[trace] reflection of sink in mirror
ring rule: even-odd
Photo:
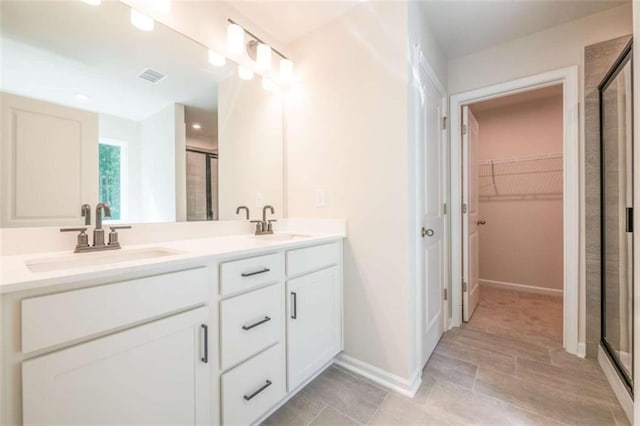
[[[301,239],[310,238],[311,235],[291,233],[280,233],[276,234],[271,234],[265,235],[253,236],[253,238],[258,240],[275,241],[283,241]]]
[[[7,184],[14,192],[0,192],[0,204],[9,211],[20,211],[30,226],[61,226],[80,225],[79,212],[76,224],[69,221],[69,212],[80,211],[80,205],[68,205],[75,199],[94,206],[101,201],[111,204],[111,220],[127,223],[143,223],[237,219],[235,212],[237,205],[254,205],[257,192],[278,211],[283,211],[282,99],[278,92],[265,91],[258,76],[250,81],[241,80],[233,59],[227,58],[225,65],[217,66],[209,62],[208,40],[196,41],[157,21],[152,31],[144,32],[130,24],[130,7],[122,2],[104,1],[97,7],[78,1],[0,1],[2,53],[0,102],[7,113],[15,118],[15,126],[6,124],[7,136],[0,138],[0,152],[15,146],[26,147],[13,157]],[[26,226],[25,222],[3,214],[0,218],[0,227]],[[183,2],[187,8],[208,2]],[[47,206],[47,215],[41,215],[41,206]],[[217,31],[226,31],[226,22]]]
[[[151,247],[151,248],[92,253],[73,254],[47,258],[37,259],[25,262],[28,269],[32,272],[48,272],[61,270],[81,268],[119,263],[140,260],[151,259],[181,254],[182,252],[159,247]]]

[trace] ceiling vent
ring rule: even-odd
[[[147,68],[137,76],[139,78],[150,82],[155,84],[166,77],[166,75],[158,71],[154,70],[150,68]]]

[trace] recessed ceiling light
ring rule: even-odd
[[[196,130],[200,130],[201,129],[201,125],[198,123],[193,123],[192,126],[192,128]]]
[[[101,4],[102,0],[83,0],[81,1],[89,5],[95,6],[99,6]]]
[[[130,17],[132,25],[137,28],[143,31],[152,31],[154,28],[154,20],[150,17],[134,9],[131,9],[131,13]]]
[[[78,101],[85,102],[89,100],[90,99],[89,96],[86,95],[81,93],[76,93],[74,96]]]

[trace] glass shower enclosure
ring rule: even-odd
[[[600,117],[601,206],[601,343],[629,391],[633,394],[633,353],[634,349],[633,334],[633,182],[632,71],[632,51],[630,42],[599,85]]]

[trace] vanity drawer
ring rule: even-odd
[[[284,295],[282,282],[246,294],[222,301],[220,309],[221,357],[221,369],[226,369],[246,359],[280,340],[283,336],[283,318],[284,308],[283,303]]]
[[[254,422],[285,396],[285,370],[284,349],[282,344],[277,344],[260,354],[223,375],[221,381],[222,407],[222,419],[224,425],[248,425]]]
[[[206,304],[208,300],[209,276],[208,269],[203,267],[195,269],[165,274],[111,284],[25,299],[21,302],[22,328],[22,352],[26,353],[128,325],[180,310]]]
[[[297,275],[337,264],[339,259],[339,248],[337,242],[309,247],[288,251],[286,255],[287,267],[287,276]]]
[[[281,279],[282,259],[278,253],[265,255],[222,263],[220,266],[220,290],[222,295],[244,291],[266,283],[278,281]]]

